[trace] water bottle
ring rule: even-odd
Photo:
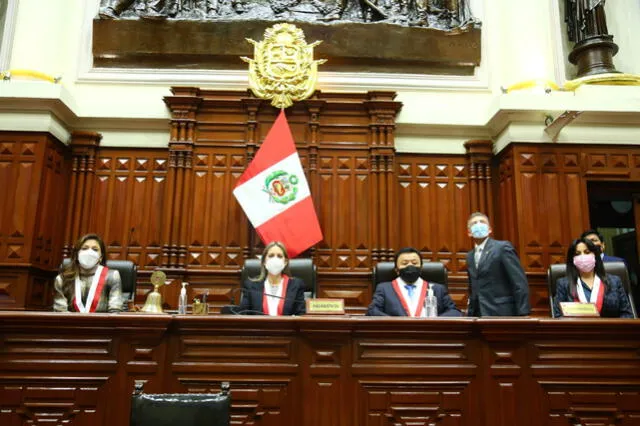
[[[437,317],[438,315],[437,299],[435,295],[431,286],[429,286],[427,295],[425,299],[425,307],[426,317]]]
[[[178,305],[178,314],[183,314],[183,315],[187,313],[187,293],[186,288],[187,282],[183,282],[182,284],[182,288],[180,292],[179,300]]]

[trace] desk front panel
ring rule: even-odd
[[[145,392],[217,392],[222,381],[232,382],[232,425],[346,426],[437,425],[483,426],[544,425],[640,425],[640,322],[629,320],[564,320],[517,318],[493,319],[430,319],[345,317],[270,318],[266,317],[137,315],[22,313],[0,312],[0,425],[56,424],[127,425],[134,381],[145,380]]]

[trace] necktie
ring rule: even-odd
[[[474,259],[476,268],[478,267],[482,252],[482,248],[481,247],[477,247],[474,254]]]
[[[415,285],[408,285],[408,284],[404,286],[407,289],[408,295],[411,300],[413,300],[414,291],[415,289]]]

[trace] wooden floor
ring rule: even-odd
[[[0,425],[46,424],[127,425],[134,380],[146,380],[145,392],[217,392],[221,381],[231,381],[233,425],[349,426],[418,425],[503,426],[526,425],[640,425],[640,320],[562,320],[523,318],[485,319],[432,319],[341,317],[270,318],[266,317],[70,314],[23,312],[0,312]]]

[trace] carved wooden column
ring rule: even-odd
[[[63,253],[64,257],[68,257],[75,242],[82,234],[90,231],[88,227],[90,218],[88,213],[93,199],[93,189],[95,181],[95,167],[96,153],[102,138],[100,133],[81,131],[72,132],[72,137],[70,145],[72,158],[72,168],[70,180],[69,199],[65,230]]]
[[[493,156],[493,144],[491,140],[468,140],[464,145],[467,153],[469,168],[470,208],[472,212],[479,211],[485,213],[489,218],[493,217],[492,193],[491,184],[491,160]]]
[[[310,99],[305,101],[309,114],[309,118],[308,163],[308,182],[312,196],[317,193],[318,179],[318,136],[320,124],[320,112],[327,102],[324,100]],[[311,257],[315,260],[317,250],[315,245],[311,250]],[[319,200],[314,198],[314,205],[316,209],[319,204]]]
[[[373,127],[370,130],[371,143],[370,148],[370,193],[369,198],[370,222],[371,260],[373,265],[382,260],[381,254],[379,249],[380,243],[380,220],[378,204],[378,199],[383,196],[380,192],[379,182],[380,178],[380,169],[381,169],[379,156],[375,151],[372,145],[378,139],[377,128]]]
[[[252,161],[258,149],[259,136],[258,129],[258,121],[257,116],[262,100],[257,98],[242,98],[241,102],[246,114],[246,159],[245,170]],[[245,259],[254,256],[257,238],[257,233],[249,221],[246,215],[242,215],[242,219],[246,224],[243,228],[245,231],[241,238],[246,244],[243,248],[243,255]]]
[[[370,117],[370,133],[371,185],[371,200],[370,204],[372,221],[371,222],[372,250],[371,254],[372,262],[385,261],[393,259],[394,252],[397,248],[398,220],[398,209],[395,196],[397,181],[394,164],[395,158],[394,133],[395,129],[395,118],[400,109],[402,104],[393,100],[396,96],[395,92],[382,92],[377,91],[368,93],[369,100],[364,102]]]
[[[163,236],[163,254],[162,265],[166,267],[184,269],[186,265],[188,231],[191,223],[191,207],[193,203],[193,164],[194,132],[196,120],[196,112],[202,100],[199,96],[199,90],[192,88],[175,88],[171,90],[175,96],[165,97],[165,102],[172,112],[172,118],[170,124],[169,158],[167,176],[167,187],[165,196]]]

